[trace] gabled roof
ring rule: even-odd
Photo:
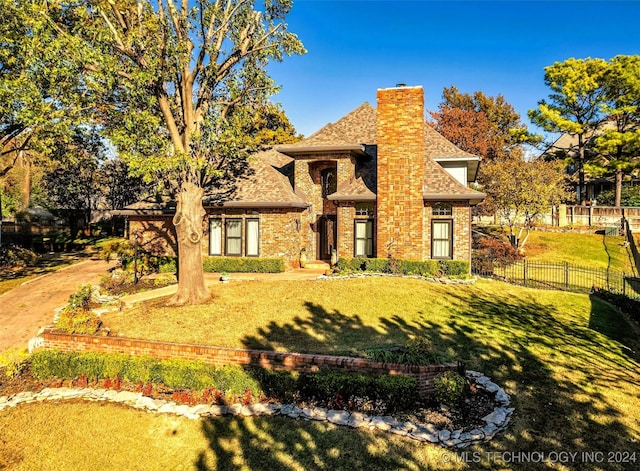
[[[365,183],[362,177],[357,178],[353,178],[340,186],[335,193],[328,195],[327,198],[334,201],[343,201],[347,200],[352,201],[376,201],[376,195]]]

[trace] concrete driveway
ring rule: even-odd
[[[115,265],[114,261],[108,262],[101,260],[88,260],[77,263],[54,272],[29,281],[0,296],[0,351],[13,346],[18,347],[27,347],[29,339],[36,335],[41,327],[52,323],[54,311],[57,307],[63,306],[71,294],[77,291],[79,286],[87,283],[98,284],[100,280],[100,275],[107,273],[108,269]]]

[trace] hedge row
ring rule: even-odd
[[[123,354],[104,354],[92,352],[78,353],[68,353],[51,350],[44,350],[33,353],[31,364],[32,374],[37,379],[59,378],[65,380],[71,380],[86,374],[88,380],[111,379],[119,378],[132,383],[145,383],[150,382],[165,385],[172,388],[185,388],[199,390],[212,387],[235,394],[242,394],[250,388],[255,394],[260,390],[260,386],[247,371],[237,366],[216,367],[202,362],[177,359],[161,360],[148,357],[133,357]]]
[[[379,414],[410,410],[415,406],[419,396],[415,379],[410,377],[385,375],[378,376],[371,374],[323,369],[315,373],[303,373],[284,371],[277,371],[262,369],[253,369],[254,376],[260,383],[267,396],[275,398],[282,402],[303,401],[320,401],[330,408],[346,408],[368,412],[374,411]]]
[[[285,271],[284,260],[277,258],[239,258],[231,257],[227,258],[215,257],[204,257],[203,262],[203,268],[205,272],[272,273],[279,273]],[[140,257],[139,266],[149,267],[149,272],[168,273],[175,273],[177,270],[177,262],[175,257],[150,257],[148,256],[144,258]],[[124,268],[130,268],[133,264],[133,258],[128,258],[124,264]]]
[[[53,378],[71,380],[86,374],[87,380],[112,379],[118,378],[135,384],[148,383],[163,384],[171,388],[201,390],[213,387],[225,392],[240,395],[251,389],[253,395],[257,396],[261,393],[284,402],[296,402],[302,400],[319,401],[333,408],[351,408],[367,412],[373,410],[380,413],[411,409],[419,397],[415,378],[400,376],[378,376],[370,374],[338,371],[324,369],[314,373],[302,373],[286,371],[276,371],[259,368],[244,369],[238,366],[215,367],[199,361],[190,361],[179,359],[160,360],[147,357],[133,357],[122,354],[108,354],[92,352],[78,353],[68,353],[51,350],[36,351],[31,357],[31,370],[34,377],[40,380]]]
[[[408,260],[400,260],[381,258],[351,258],[353,259],[339,258],[337,266],[338,270],[342,272],[359,272],[388,273],[410,275],[433,276],[442,274],[444,276],[465,276],[469,274],[470,265],[468,261],[448,260],[426,260],[422,261]]]
[[[233,272],[256,273],[279,273],[285,271],[284,261],[279,258],[237,258],[231,257],[227,258],[213,257],[204,257],[204,272]]]

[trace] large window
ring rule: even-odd
[[[452,259],[452,220],[432,220],[432,259]]]
[[[258,218],[237,218],[239,217],[227,218],[223,216],[210,219],[209,236],[209,254],[213,256],[219,256],[223,255],[230,256],[240,256],[255,257],[259,256],[260,232]]]
[[[354,256],[360,256],[373,257],[373,220],[362,219],[364,220],[355,220],[355,245]]]
[[[257,257],[259,254],[259,219],[246,219],[246,238],[245,245],[246,243],[245,252],[246,257],[253,256]]]

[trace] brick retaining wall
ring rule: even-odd
[[[211,346],[172,343],[116,337],[71,334],[47,329],[41,335],[43,343],[40,348],[70,352],[80,352],[91,351],[103,353],[121,353],[134,356],[148,356],[160,359],[179,358],[189,360],[200,360],[217,366],[232,365],[254,366],[272,369],[306,372],[313,371],[323,368],[381,374],[410,376],[416,379],[420,395],[424,397],[434,393],[434,378],[445,370],[458,370],[459,364],[455,363],[421,366],[375,362],[360,358],[340,356],[306,354],[230,348]]]

